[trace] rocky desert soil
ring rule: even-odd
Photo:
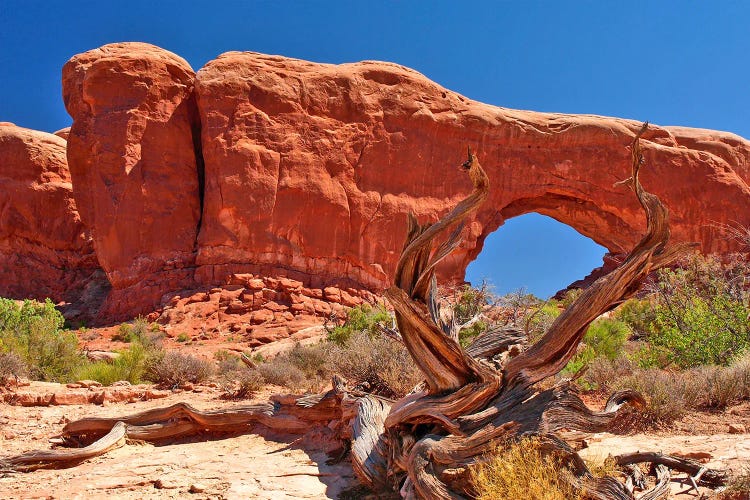
[[[354,474],[346,461],[336,465],[326,465],[328,444],[314,436],[296,440],[258,430],[262,435],[248,434],[219,438],[199,437],[155,446],[150,444],[132,443],[70,469],[0,475],[0,499],[58,498],[62,499],[85,498],[135,499],[150,498],[229,498],[298,499],[338,498],[341,492],[355,485]],[[228,402],[220,399],[220,391],[214,387],[200,386],[191,391],[168,392],[155,391],[164,398],[119,403],[37,406],[29,407],[0,403],[0,457],[50,446],[48,439],[60,431],[66,422],[87,416],[113,416],[129,414],[186,400],[196,408],[207,409],[246,402]],[[89,392],[103,392],[98,388],[71,390],[59,385],[33,382],[30,387],[19,388],[18,393],[36,395]],[[148,385],[110,390],[120,393],[131,391],[137,395],[151,389]],[[265,400],[271,392],[281,392],[270,388],[257,396]]]
[[[326,466],[327,454],[335,445],[314,434],[301,439],[271,434],[258,428],[259,433],[216,437],[205,436],[157,445],[132,443],[70,469],[0,475],[0,499],[48,498],[221,498],[310,499],[336,498],[357,484],[348,462]],[[0,405],[0,457],[50,447],[48,440],[60,431],[66,422],[88,416],[118,416],[185,401],[202,410],[240,403],[223,400],[219,389],[210,385],[195,386],[192,390],[162,391],[149,386],[70,388],[57,384],[34,382],[30,386],[17,388],[13,394],[6,392]],[[588,447],[580,453],[586,458],[597,460],[613,454],[642,450],[653,450],[700,459],[708,466],[739,470],[750,462],[750,435],[741,429],[750,429],[750,403],[746,402],[720,414],[691,414],[667,429],[630,435],[596,434],[584,438]],[[674,498],[695,498],[711,494],[709,490],[689,491],[689,483],[684,475],[676,475],[672,483]],[[63,404],[43,406],[24,406],[46,401],[52,393],[59,402],[73,401],[88,393],[103,404]],[[262,401],[275,392],[286,392],[284,388],[269,387],[255,397]]]

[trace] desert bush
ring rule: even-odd
[[[244,365],[241,361],[239,355],[238,355],[226,350],[219,350],[214,353],[214,358],[216,362],[216,373],[221,376],[243,369]]]
[[[214,358],[216,361],[216,372],[219,377],[219,384],[224,393],[224,397],[232,399],[240,399],[250,397],[263,387],[265,383],[264,377],[259,370],[249,368],[241,361],[240,356],[225,350],[219,350],[214,353]]]
[[[561,314],[561,310],[556,301],[549,301],[539,305],[537,309],[530,313],[524,322],[524,330],[529,338],[529,342],[533,344],[543,337],[555,320]]]
[[[110,385],[115,382],[124,380],[134,384],[142,382],[147,368],[147,363],[149,354],[146,348],[139,343],[133,343],[129,349],[121,351],[119,356],[110,362],[106,361],[101,361],[85,364],[79,367],[75,374],[75,378],[79,380],[94,380],[99,382],[106,386]]]
[[[169,387],[177,387],[188,382],[193,383],[203,382],[211,376],[213,372],[213,365],[210,361],[190,355],[167,350],[163,355],[159,361],[148,366],[146,377],[150,380],[158,384]]]
[[[112,337],[112,340],[125,342],[128,343],[137,342],[148,349],[153,348],[160,348],[164,335],[158,330],[158,325],[149,323],[144,317],[138,316],[133,320],[131,324],[127,323],[123,323]]]
[[[643,299],[633,298],[626,301],[615,310],[613,316],[614,318],[623,322],[630,327],[632,338],[639,339],[647,337],[652,330],[652,326],[656,318],[656,313],[655,304],[653,300],[646,298]]]
[[[722,500],[746,500],[750,499],[750,466],[745,465],[732,474],[725,490],[717,495],[716,498]]]
[[[452,308],[455,320],[460,324],[468,321],[482,312],[485,307],[492,301],[493,297],[488,283],[484,282],[476,288],[469,285],[465,285],[460,288],[454,296]]]
[[[305,346],[298,344],[281,356],[286,359],[293,365],[302,371],[310,379],[316,378],[323,379],[328,383],[333,373],[329,364],[331,346],[324,343],[318,343]]]
[[[598,358],[604,358],[612,360],[622,356],[625,343],[630,333],[629,327],[623,322],[615,319],[605,318],[600,318],[591,323],[584,336],[578,352],[568,363],[562,373],[564,375],[571,375],[575,373]]]
[[[267,383],[288,387],[293,390],[303,390],[316,391],[329,384],[333,373],[333,369],[330,363],[330,352],[334,349],[336,344],[332,342],[325,342],[304,346],[298,343],[290,350],[282,353],[271,359],[259,364],[258,369]]]
[[[366,386],[369,391],[388,397],[400,397],[411,391],[422,379],[421,373],[414,363],[403,345],[381,334],[371,336],[361,332],[355,334],[343,345],[332,346],[330,353],[330,361],[332,370],[348,379],[352,383]]]
[[[669,372],[657,369],[639,370],[630,375],[621,379],[614,384],[614,389],[633,389],[642,394],[646,400],[646,406],[641,414],[645,421],[652,424],[661,423],[669,423],[681,417],[689,410],[696,407],[699,401],[701,388],[681,372]]]
[[[481,320],[477,320],[470,325],[460,329],[458,337],[460,345],[465,348],[479,335],[484,332],[489,328],[489,323]]]
[[[242,368],[222,375],[220,385],[226,397],[234,399],[239,399],[251,397],[261,389],[262,389],[266,382],[264,376],[256,369]]]
[[[453,320],[456,325],[462,325],[458,333],[460,344],[466,348],[476,336],[484,332],[491,326],[489,320],[484,314],[487,308],[496,298],[491,291],[491,286],[484,280],[479,287],[473,287],[469,285],[465,285],[453,291],[451,296],[446,298],[450,304],[453,316]]]
[[[13,352],[3,353],[0,352],[0,387],[10,379],[15,379],[27,375],[27,368],[26,364],[20,356]]]
[[[569,479],[572,473],[557,455],[543,453],[538,438],[525,438],[515,443],[498,446],[486,459],[470,469],[473,486],[476,492],[476,498],[480,500],[531,498],[541,500],[568,500],[581,498],[579,494],[571,487]]]
[[[632,374],[635,368],[632,362],[624,355],[614,359],[610,359],[606,357],[599,357],[592,360],[588,365],[588,369],[582,377],[581,384],[584,389],[591,389],[595,390],[608,391],[612,390],[619,380]]]
[[[288,360],[284,358],[276,357],[258,366],[258,370],[263,379],[266,383],[286,387],[296,391],[305,388],[306,382],[311,382],[306,376],[304,372]]]
[[[747,281],[750,271],[746,262],[738,260],[723,264],[716,258],[695,255],[681,263],[682,267],[674,270],[660,270],[654,292],[657,302],[654,319],[648,341],[654,345],[669,350],[670,361],[683,368],[712,364],[727,365],[731,360],[750,347],[750,305],[748,301]]]
[[[745,399],[750,399],[750,352],[747,352],[735,360],[729,369],[733,370],[740,386],[740,398]]]
[[[368,304],[364,304],[359,306],[351,308],[347,313],[347,317],[343,325],[338,326],[328,329],[328,339],[333,342],[342,343],[346,341],[354,332],[365,332],[372,334],[377,332],[379,323],[385,323],[389,325],[392,323],[392,317],[381,304],[373,307]]]
[[[738,372],[731,368],[711,366],[705,366],[685,372],[702,388],[702,396],[699,401],[700,406],[712,409],[723,409],[735,402],[740,400],[743,391],[742,384],[742,380],[737,376]]]
[[[49,299],[42,303],[30,299],[20,303],[7,299],[0,299],[0,352],[13,352],[24,361],[28,369],[30,377],[34,379],[52,381],[65,381],[69,379],[73,371],[86,360],[78,351],[78,342],[74,333],[63,330],[64,318]]]

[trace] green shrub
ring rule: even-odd
[[[459,332],[459,342],[462,347],[467,347],[474,339],[476,337],[487,330],[489,328],[489,324],[486,321],[478,320],[469,326],[461,329]]]
[[[530,343],[534,343],[541,339],[550,327],[557,317],[561,314],[561,310],[555,301],[549,301],[542,304],[525,319],[524,328]]]
[[[654,302],[649,299],[640,299],[634,298],[626,301],[614,311],[614,318],[626,323],[630,327],[633,337],[638,339],[647,337],[652,330],[652,326],[656,318],[656,311]]]
[[[391,315],[386,311],[384,307],[379,305],[374,308],[368,304],[364,304],[359,306],[351,308],[347,314],[347,318],[343,325],[334,327],[328,330],[328,339],[334,342],[343,343],[355,332],[366,332],[372,335],[378,331],[377,326],[380,322],[390,325],[392,321]]]
[[[735,261],[725,264],[714,258],[695,255],[683,262],[681,268],[674,270],[660,270],[655,292],[658,302],[648,341],[654,345],[669,350],[669,361],[683,368],[701,365],[716,364],[726,365],[734,358],[750,347],[750,307],[746,285],[750,270],[744,261]]]
[[[139,343],[133,343],[129,349],[121,351],[119,356],[110,362],[106,361],[100,361],[87,364],[79,368],[76,373],[77,380],[95,380],[106,386],[118,381],[127,381],[133,384],[142,382],[146,369],[149,352]]]
[[[592,349],[596,357],[605,357],[611,360],[619,357],[622,353],[622,349],[630,334],[630,329],[626,323],[615,319],[605,318],[600,318],[591,323],[584,336],[583,341],[588,348]]]
[[[488,305],[492,297],[489,286],[485,281],[478,289],[469,285],[465,285],[459,289],[458,293],[453,305],[453,314],[456,322],[460,324],[468,321],[483,311],[484,307]]]
[[[0,352],[13,352],[24,361],[28,368],[30,376],[34,379],[52,381],[67,381],[75,369],[86,361],[78,351],[78,342],[74,333],[62,330],[64,319],[49,299],[42,303],[32,300],[27,300],[20,304],[8,299],[0,299]]]
[[[203,382],[211,376],[213,372],[213,365],[210,361],[193,356],[172,351],[166,351],[159,361],[151,363],[147,368],[147,378],[152,381],[158,384],[169,387],[177,387],[188,382],[193,383]]]
[[[574,374],[584,366],[590,363],[597,358],[604,358],[613,360],[623,355],[623,347],[630,333],[628,325],[619,320],[607,318],[600,318],[591,323],[584,336],[579,351],[563,370],[563,374],[570,375]]]
[[[112,340],[120,341],[128,343],[138,342],[148,349],[154,347],[160,347],[164,334],[159,331],[158,325],[149,323],[144,317],[138,316],[130,323],[123,323],[112,337]]]
[[[672,353],[668,348],[661,346],[657,346],[647,342],[640,342],[638,347],[629,357],[637,366],[643,369],[658,368],[668,368],[672,363]]]

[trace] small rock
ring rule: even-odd
[[[100,382],[92,380],[81,380],[76,382],[82,387],[90,388],[97,387],[102,387],[102,385]]]
[[[83,386],[77,383],[69,383],[65,385],[67,386],[65,387],[70,388],[79,388],[83,387]]]
[[[148,400],[153,399],[158,399],[167,397],[170,393],[168,391],[151,389],[144,392],[144,399]]]
[[[742,434],[746,433],[746,428],[743,424],[731,423],[729,425],[729,433],[732,434]]]
[[[131,385],[131,383],[129,381],[125,380],[119,380],[121,381],[117,381],[111,384],[112,387],[130,387]]]
[[[17,437],[17,434],[13,431],[11,430],[7,430],[3,432],[3,435],[6,440],[11,440]]]
[[[194,483],[190,485],[189,490],[190,493],[201,493],[205,491],[207,489],[206,486],[200,483]]]

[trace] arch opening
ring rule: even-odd
[[[604,257],[608,250],[571,227],[548,216],[537,213],[527,213],[510,219],[486,237],[479,255],[468,265],[466,272],[466,280],[476,286],[485,280],[493,285],[497,294],[503,295],[522,288],[540,298],[545,299],[588,275],[595,269],[603,265]]]

